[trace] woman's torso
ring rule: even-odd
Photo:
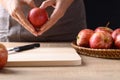
[[[25,29],[14,20],[6,13],[4,16],[6,16],[5,19],[6,20],[1,22],[4,24],[0,24],[0,29],[1,29],[0,31],[4,28],[4,32],[0,32],[0,34],[1,35],[3,35],[4,40],[2,40],[1,36],[0,39],[2,41],[13,41],[17,42],[15,41],[25,42],[46,41],[71,41],[75,39],[78,32],[82,29],[86,27],[85,13],[84,8],[83,0],[74,0],[74,1],[67,11],[65,15],[50,29],[43,34],[43,35],[36,37],[30,33],[30,32]],[[43,3],[41,2],[45,0],[35,0],[35,1],[38,7],[41,3]],[[50,11],[54,9],[52,8],[47,8],[48,13],[49,11],[49,15],[50,15],[52,11]],[[25,11],[27,11],[29,11],[28,7],[25,7]],[[26,17],[27,15],[28,12],[26,13]],[[4,20],[1,18],[0,18],[0,19]],[[4,27],[2,27],[3,25]]]

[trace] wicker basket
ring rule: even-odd
[[[80,54],[94,57],[102,58],[115,59],[120,59],[120,49],[94,49],[82,47],[76,45],[76,41],[73,41],[71,44],[74,49]]]

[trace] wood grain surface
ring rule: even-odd
[[[97,58],[86,56],[81,55],[81,56],[83,60],[83,64],[82,66],[78,66],[62,67],[6,67],[2,70],[0,72],[0,80],[120,80],[120,60],[107,59]],[[68,45],[69,48],[69,43],[64,46]]]

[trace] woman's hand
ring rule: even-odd
[[[42,35],[43,33],[49,29],[62,17],[63,17],[63,16],[68,8],[74,0],[45,0],[40,7],[41,8],[47,8],[49,6],[53,6],[55,8],[52,14],[47,22],[41,27],[39,33],[38,31],[38,35]]]
[[[37,36],[37,33],[33,26],[31,25],[25,16],[22,10],[22,4],[24,4],[24,3],[30,6],[31,7],[36,7],[34,3],[34,0],[0,0],[0,2],[2,5],[8,12],[12,17],[13,18],[20,23],[23,27],[29,31],[34,35]]]

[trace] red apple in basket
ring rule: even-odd
[[[89,40],[92,35],[93,35],[94,31],[90,29],[84,29],[80,31],[77,36],[77,44],[78,46],[89,47]]]
[[[0,42],[0,69],[1,69],[6,65],[8,57],[8,53],[6,47],[2,44]]]
[[[45,24],[48,19],[48,14],[46,10],[41,8],[36,8],[38,7],[31,9],[28,15],[28,19],[32,25],[36,28],[38,28],[42,26],[44,24]]]
[[[113,30],[112,29],[107,27],[104,27],[100,26],[102,27],[98,27],[95,29],[95,33],[96,32],[104,31],[109,33],[112,34]]]
[[[89,41],[90,45],[90,48],[99,49],[107,49],[112,47],[113,40],[111,34],[110,34],[107,32],[95,32],[91,37]]]
[[[116,36],[120,34],[120,28],[118,28],[113,31],[112,36],[113,40],[115,40]]]
[[[114,43],[115,47],[120,49],[120,34],[116,36]]]
[[[96,28],[95,31],[95,32],[99,32],[102,31],[107,32],[111,34],[112,34],[113,30],[112,29],[108,27],[109,23],[109,21],[106,26],[101,26]]]

